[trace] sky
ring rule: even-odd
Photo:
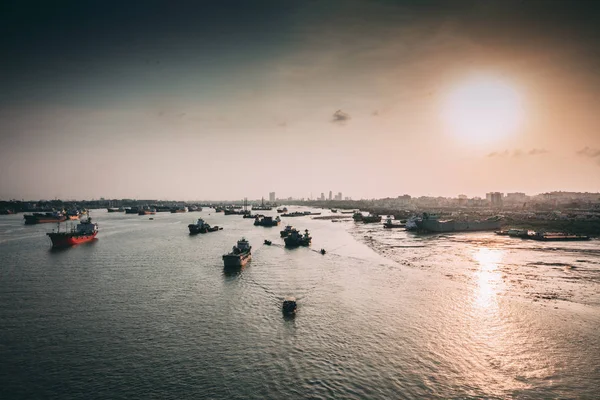
[[[593,1],[427,1],[358,0],[328,1],[90,1],[25,2],[9,0],[0,4],[0,199],[69,199],[116,198],[204,200],[259,198],[274,190],[278,197],[316,197],[331,190],[356,199],[394,197],[402,194],[440,196],[483,196],[489,191],[538,193],[556,190],[600,192],[600,5]]]

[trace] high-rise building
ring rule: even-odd
[[[330,189],[329,194],[329,198],[328,198],[330,202],[332,199],[332,192]]]
[[[491,192],[486,194],[486,198],[490,203],[492,207],[502,207],[503,203],[503,193],[497,192]]]
[[[337,196],[339,201],[343,200],[342,193],[343,192],[338,192],[338,196]]]
[[[274,192],[270,192],[269,195],[269,200],[272,204],[273,203],[276,201],[276,195],[275,197],[276,193]]]
[[[325,196],[323,192],[322,191],[320,198],[321,201],[324,201],[325,200]]]

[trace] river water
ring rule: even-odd
[[[282,221],[312,232],[312,248],[285,249],[277,228],[254,227],[251,219],[219,214],[208,208],[200,213],[172,214],[163,212],[152,217],[91,211],[101,230],[96,241],[60,251],[52,251],[45,233],[55,228],[50,224],[23,226],[22,215],[0,216],[0,399],[111,399],[152,398],[269,399],[332,398],[365,399],[427,398],[597,398],[600,389],[600,241],[549,244],[517,240],[486,233],[417,236],[400,230],[387,231],[377,225],[312,219],[306,216]],[[224,271],[221,258],[243,235],[253,244],[253,260],[241,271]],[[189,237],[186,226],[199,216],[225,230]],[[280,302],[289,294],[298,298],[298,314],[293,318],[283,318]],[[272,240],[273,246],[262,245],[264,238]],[[322,248],[329,250],[325,256],[316,251]]]

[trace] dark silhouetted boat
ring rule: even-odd
[[[312,238],[309,234],[309,231],[306,229],[304,234],[302,234],[298,231],[296,229],[292,229],[292,232],[288,236],[284,238],[285,245],[290,248],[302,246],[306,247],[310,245]]]
[[[288,297],[286,298],[285,298],[282,304],[282,312],[286,315],[292,315],[296,313],[297,309],[297,303],[295,298],[293,297]]]
[[[61,212],[53,211],[55,212],[38,213],[34,213],[30,215],[24,215],[25,224],[30,225],[30,224],[49,223],[53,223],[62,222],[67,220],[67,216]]]
[[[248,263],[251,259],[251,247],[246,239],[243,238],[237,242],[237,245],[233,246],[232,250],[233,251],[229,253],[222,256],[224,263],[224,267],[242,267]]]

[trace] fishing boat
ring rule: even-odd
[[[60,232],[60,224],[59,224],[56,232],[47,233],[51,240],[54,248],[68,247],[74,245],[79,244],[93,240],[96,236],[98,232],[98,225],[92,222],[92,220],[89,216],[85,221],[81,221],[77,226],[69,231]]]
[[[308,228],[305,231],[303,235],[298,231],[296,229],[292,229],[292,232],[288,236],[284,238],[284,240],[286,247],[296,247],[303,246],[305,247],[310,245],[312,238],[309,234]]]
[[[237,244],[233,247],[231,252],[222,256],[224,263],[224,267],[242,267],[248,263],[251,259],[251,247],[248,241],[244,238],[240,239],[242,240],[238,240]]]

